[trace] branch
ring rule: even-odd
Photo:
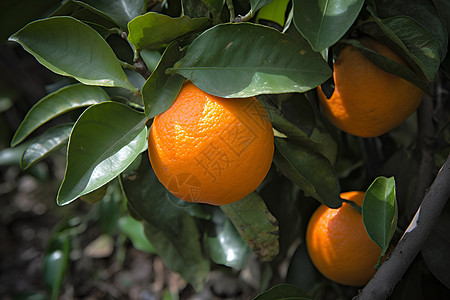
[[[359,300],[368,299],[372,300],[385,299],[392,294],[394,288],[421,249],[429,233],[450,196],[450,154],[441,168],[429,190],[425,194],[423,201],[410,224],[399,242],[388,259],[383,263],[374,276],[355,299]]]

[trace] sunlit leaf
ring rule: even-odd
[[[111,48],[101,35],[89,26],[71,17],[63,17],[54,17],[38,20],[28,24],[19,31],[10,37],[11,41],[18,42],[42,64],[54,72],[61,75],[73,77],[84,84],[93,85],[122,87],[134,91],[137,89],[128,81],[119,61]]]
[[[358,16],[364,3],[364,0],[328,0],[324,1],[310,0],[293,0],[294,25],[310,44],[315,51],[321,51],[330,46],[336,43],[339,39],[343,37]]]
[[[50,155],[59,149],[67,145],[68,139],[73,126],[73,124],[63,124],[51,128],[34,140],[31,143],[25,150],[22,156],[21,161],[21,168],[26,169],[32,165],[38,162],[46,157]]]
[[[66,86],[46,96],[37,102],[29,111],[17,130],[11,142],[12,147],[16,145],[25,139],[30,134],[39,127],[54,118],[69,111],[79,108],[99,103],[110,99],[109,97],[101,87],[87,86],[80,84],[76,84],[74,85]]]
[[[113,179],[130,165],[139,154],[147,148],[147,131],[145,125],[146,119],[144,114],[133,110],[122,104],[111,102],[104,102],[88,108],[77,121],[72,131],[69,141],[66,170],[64,180],[59,190],[57,200],[59,205],[64,205],[100,187]]]
[[[229,218],[243,239],[248,245],[252,251],[265,261],[272,261],[279,252],[279,240],[278,223],[274,216],[269,212],[261,196],[255,192],[253,192],[241,200],[230,204],[222,205],[220,207]]]
[[[208,18],[196,18],[192,19],[188,16],[184,16],[177,18],[172,18],[166,15],[153,12],[149,12],[132,20],[128,25],[129,34],[128,39],[138,50],[145,49],[155,49],[160,47],[161,45],[169,43],[178,38],[208,28],[211,24],[211,20]]]
[[[382,250],[382,255],[384,255],[388,249],[391,240],[397,226],[398,210],[396,201],[395,178],[377,177],[367,190],[365,196],[362,208],[362,213],[363,221],[369,236]]]
[[[167,72],[175,72],[182,75],[190,80],[201,89],[213,95],[224,97],[246,97],[261,94],[271,94],[293,92],[303,92],[316,87],[331,76],[331,71],[327,64],[318,53],[314,53],[306,42],[300,39],[295,39],[274,29],[264,26],[248,23],[239,23],[235,24],[220,24],[204,32],[194,40],[187,50],[186,55]]]
[[[250,0],[251,12],[254,14],[260,9],[266,5],[272,2],[274,0]]]

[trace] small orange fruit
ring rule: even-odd
[[[246,98],[227,99],[211,95],[199,89],[192,82],[187,82],[182,87],[175,101],[167,111],[155,117],[149,134],[148,149],[151,164],[160,182],[175,196],[189,202],[199,202],[217,205],[228,204],[239,200],[255,190],[263,180],[270,168],[274,151],[274,139],[272,127],[266,111],[263,107],[254,97]]]
[[[345,45],[340,52],[334,66],[333,76],[335,84],[335,89],[331,98],[327,99],[319,86],[318,89],[318,97],[324,114],[335,126],[348,133],[362,137],[374,137],[385,133],[401,124],[416,110],[420,103],[424,92],[414,85],[398,76],[385,72],[368,59],[357,49],[350,45]],[[364,46],[382,55],[403,65],[407,65],[403,59],[388,47],[369,37],[364,37],[359,40]]]
[[[322,205],[314,212],[308,224],[306,235],[306,244],[308,252],[313,263],[316,267],[325,277],[341,284],[353,286],[362,286],[366,284],[376,272],[374,268],[382,251],[369,237],[364,226],[361,213],[347,203],[343,203],[341,207],[337,209],[332,209]],[[362,207],[365,193],[358,191],[341,193],[341,198],[352,201]]]

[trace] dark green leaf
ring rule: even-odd
[[[110,98],[101,87],[87,86],[80,84],[73,85],[64,87],[48,95],[37,102],[29,111],[17,130],[11,142],[12,147],[16,145],[26,138],[30,134],[39,127],[50,120],[62,114],[75,109],[99,103],[107,100]]]
[[[149,241],[144,232],[144,227],[142,222],[136,220],[130,216],[125,216],[120,218],[118,224],[121,231],[124,234],[130,239],[134,247],[139,250],[149,253],[155,253],[155,248]]]
[[[143,59],[146,65],[150,72],[153,72],[156,68],[160,61],[162,56],[160,52],[159,51],[145,50],[145,49],[140,52],[141,59],[142,58]]]
[[[145,233],[150,241],[154,246],[157,254],[161,257],[168,268],[181,274],[184,279],[193,286],[195,290],[200,291],[203,289],[204,281],[210,270],[209,260],[205,258],[202,252],[200,241],[200,235],[193,218],[185,213],[180,216],[181,226],[180,231],[177,238],[167,236],[165,232],[148,223],[144,222],[145,228]]]
[[[175,42],[169,45],[165,51],[158,65],[144,85],[142,91],[142,95],[145,113],[149,119],[150,119],[163,112],[170,107],[178,94],[184,81],[184,77],[177,74],[166,74],[165,72],[167,68],[173,65],[176,61],[182,57],[182,53],[179,49],[179,43]]]
[[[42,64],[54,72],[61,75],[73,77],[84,84],[93,85],[122,87],[133,91],[137,90],[128,80],[124,72],[118,59],[106,41],[93,29],[87,25],[71,17],[52,17],[32,22],[10,37],[11,41],[18,42]]]
[[[450,275],[448,271],[450,267],[450,258],[448,254],[450,253],[450,212],[444,210],[429,235],[426,242],[425,242],[421,252],[427,266],[440,282],[450,289]]]
[[[126,29],[129,21],[140,15],[145,11],[146,7],[146,0],[83,0],[79,1],[73,1],[87,8],[96,12],[96,13],[103,14],[112,20],[122,28]]]
[[[323,277],[317,270],[313,264],[307,251],[305,242],[301,242],[291,258],[290,263],[286,277],[286,283],[292,284],[298,287],[307,292],[311,293],[316,285]]]
[[[307,91],[319,85],[331,76],[331,71],[327,64],[318,53],[314,53],[305,41],[295,39],[272,28],[248,23],[239,23],[235,24],[220,24],[206,31],[193,41],[189,47],[184,58],[177,62],[168,72],[176,72],[191,80],[194,84],[204,91],[217,96],[226,97],[246,97],[261,94],[270,94]]]
[[[213,217],[213,222],[211,222],[206,233],[205,240],[205,244],[211,258],[216,263],[225,265],[240,270],[246,265],[249,255],[251,251],[236,229],[227,217],[223,213],[220,209],[215,209]]]
[[[59,205],[67,204],[79,197],[96,189],[110,181],[127,168],[141,152],[145,150],[147,145],[147,131],[145,125],[146,119],[144,114],[135,111],[122,104],[111,102],[104,102],[88,108],[77,121],[72,131],[69,141],[66,170],[64,179],[59,190],[57,200]]]
[[[263,200],[259,194],[255,192],[236,202],[219,206],[222,210],[230,219],[243,239],[249,245],[250,249],[264,261],[272,261],[279,252],[279,241],[278,222],[268,210]]]
[[[364,0],[329,0],[325,1],[309,0],[293,0],[294,24],[300,32],[311,45],[315,51],[321,51],[334,44],[343,37],[358,16],[364,3]]]
[[[173,204],[167,197],[167,191],[159,181],[151,168],[148,155],[142,154],[142,161],[140,166],[136,171],[122,176],[122,186],[133,214],[137,215],[144,220],[144,230],[147,237],[155,249],[155,253],[159,255],[170,269],[180,273],[186,281],[192,283],[195,288],[201,289],[204,279],[209,271],[209,261],[205,259],[202,252],[199,233],[193,217],[192,217],[182,208]]]
[[[389,178],[383,177],[377,177],[367,190],[362,208],[362,213],[363,221],[369,236],[382,250],[382,255],[384,255],[388,249],[391,240],[397,226],[398,212],[396,200],[395,181],[394,177]]]
[[[25,150],[22,156],[20,164],[22,169],[26,169],[32,165],[38,162],[46,157],[50,155],[59,149],[67,145],[68,139],[73,126],[73,124],[63,124],[51,128],[34,140],[31,143]]]
[[[260,294],[252,300],[275,300],[273,299],[282,300],[308,300],[313,299],[308,296],[306,292],[297,287],[293,285],[287,284],[280,284],[273,287],[267,291]]]
[[[68,235],[56,233],[52,237],[47,247],[43,262],[43,273],[45,282],[50,289],[51,293],[51,299],[57,299],[59,292],[67,267],[69,259],[70,245],[70,240]]]
[[[376,17],[374,11],[369,9],[372,15],[371,20],[373,23],[368,22],[366,26],[369,34],[384,39],[388,38],[391,46],[405,54],[403,57],[418,74],[423,74],[429,82],[434,80],[440,64],[440,58],[437,43],[427,30],[419,23],[410,17],[400,16],[383,19]],[[375,23],[377,27],[372,27]]]
[[[329,160],[318,152],[309,149],[300,144],[293,143],[281,138],[275,137],[275,144],[278,151],[275,152],[274,161],[284,174],[287,177],[299,186],[305,193],[331,208],[338,208],[342,204],[339,196],[340,192],[340,185],[334,169]]]
[[[129,34],[128,39],[136,48],[137,50],[146,49],[155,49],[160,48],[163,44],[167,44],[180,37],[206,29],[211,25],[211,20],[207,18],[198,18],[192,19],[188,16],[184,16],[179,18],[172,18],[166,15],[160,14],[154,12],[150,12],[132,20],[128,25]]]
[[[393,0],[375,0],[376,8],[378,17],[382,18],[386,18],[398,16],[407,16],[413,19],[422,25],[434,39],[438,46],[438,51],[442,62],[447,52],[448,38],[448,34],[450,27],[450,3],[446,0],[417,0],[413,1]]]
[[[253,15],[254,14],[260,9],[264,6],[272,2],[274,0],[250,0],[251,11]]]
[[[107,185],[106,193],[99,203],[98,208],[98,216],[101,230],[103,235],[112,236],[115,234],[121,212],[122,201],[122,197],[121,190],[118,185],[117,181],[112,184]],[[102,190],[103,186],[96,190]]]

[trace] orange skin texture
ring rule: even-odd
[[[331,98],[327,100],[320,87],[318,89],[318,97],[325,116],[338,128],[348,133],[362,137],[374,137],[385,133],[401,124],[416,110],[420,103],[423,95],[423,91],[407,81],[395,75],[386,72],[379,68],[362,54],[359,50],[347,44],[341,51],[337,60],[334,64],[333,76],[335,84],[335,90]],[[403,65],[408,66],[401,57],[384,45],[369,37],[364,37],[359,40],[364,46],[382,55]]]
[[[232,203],[246,196],[256,189],[261,183],[270,169],[274,151],[274,139],[272,127],[265,109],[254,97],[249,98],[227,99],[214,96],[202,91],[191,82],[187,82],[183,86],[171,107],[163,113],[155,117],[149,134],[148,145],[149,156],[153,168],[160,182],[175,196],[188,202],[198,202],[219,205]]]
[[[314,212],[308,224],[306,236],[306,243],[308,252],[313,263],[316,267],[325,277],[341,284],[353,286],[364,286],[372,278],[376,271],[374,268],[378,260],[382,250],[369,238],[364,226],[361,213],[360,213],[348,203],[344,203],[339,209],[332,209],[322,205]],[[363,202],[365,193],[358,191],[341,193],[341,198],[355,202],[361,207]]]

